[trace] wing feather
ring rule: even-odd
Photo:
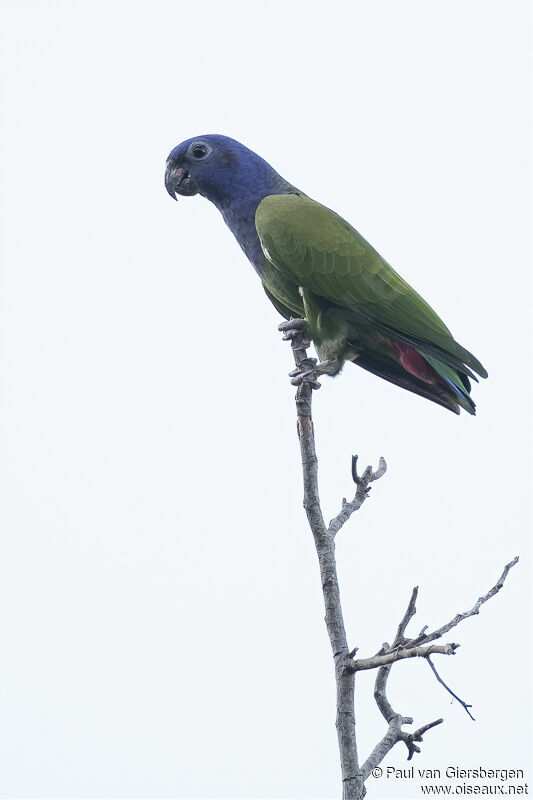
[[[261,201],[256,212],[256,227],[263,251],[268,259],[287,279],[391,332],[396,332],[422,349],[425,343],[432,352],[449,355],[454,366],[463,362],[485,378],[487,373],[478,360],[454,340],[452,334],[441,319],[426,302],[374,249],[353,227],[333,211],[300,194],[269,195]]]

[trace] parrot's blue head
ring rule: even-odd
[[[271,191],[278,181],[287,184],[266,161],[237,141],[228,137],[214,134],[195,137],[187,140],[176,146],[171,152],[166,162],[165,185],[168,192],[175,200],[177,194],[187,196],[199,193],[220,207],[247,198],[263,197]]]

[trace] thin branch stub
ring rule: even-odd
[[[351,471],[352,477],[357,487],[353,501],[349,502],[343,497],[341,511],[329,522],[328,531],[333,538],[352,514],[360,508],[367,497],[371,488],[370,484],[374,481],[382,477],[386,472],[387,466],[384,458],[380,457],[377,470],[373,471],[371,466],[367,466],[364,471],[362,476],[358,476],[357,465],[358,455],[353,455],[352,460]]]

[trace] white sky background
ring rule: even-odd
[[[414,768],[463,767],[527,768],[530,743],[530,583],[528,490],[530,483],[530,250],[529,2],[489,2],[140,2],[121,2],[2,2],[2,14],[2,514],[0,621],[0,794],[12,798],[335,798],[339,793],[333,674],[315,553],[302,508],[289,347],[275,330],[280,319],[263,294],[259,281],[214,207],[198,196],[173,203],[162,186],[165,159],[172,146],[195,134],[225,132],[255,149],[301,189],[348,218],[438,311],[460,341],[486,364],[491,378],[472,390],[479,416],[456,416],[349,365],[336,381],[326,379],[314,402],[323,507],[328,520],[352,491],[349,457],[357,451],[363,465],[385,455],[390,468],[368,502],[339,535],[337,553],[348,640],[368,656],[393,636],[414,584],[421,588],[413,630],[442,624],[485,593],[514,555],[522,557],[501,594],[448,638],[462,645],[455,658],[435,658],[446,681],[474,707],[475,724],[436,682],[424,662],[398,664],[390,679],[390,700],[418,726],[443,715],[446,723],[428,734]],[[372,675],[358,677],[357,714],[362,758],[386,730],[372,699]],[[419,797],[418,782],[381,780],[368,783],[369,798]],[[405,748],[397,746],[386,763],[406,767]]]

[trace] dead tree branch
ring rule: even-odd
[[[429,634],[425,634],[426,626],[416,638],[410,642],[411,647],[420,644],[425,644],[441,637],[464,620],[479,613],[481,606],[485,603],[501,590],[504,584],[510,569],[518,563],[520,557],[516,556],[513,560],[506,565],[500,577],[491,589],[484,595],[479,598],[470,610],[462,613],[458,613],[452,620]]]
[[[455,643],[451,643],[443,646],[436,645],[411,647],[409,648],[400,648],[395,651],[387,653],[383,655],[378,655],[365,659],[358,659],[353,661],[347,668],[355,671],[368,670],[382,667],[404,659],[419,657],[427,658],[433,654],[437,654],[454,655],[459,645]]]
[[[326,527],[320,505],[317,472],[318,468],[311,411],[312,391],[320,386],[312,369],[316,361],[308,358],[306,351],[310,344],[306,322],[302,320],[292,320],[279,326],[284,335],[291,343],[296,369],[292,374],[293,380],[298,386],[296,394],[297,429],[300,446],[303,473],[304,493],[303,503],[316,546],[319,563],[326,614],[325,618],[335,666],[337,709],[336,725],[339,745],[343,786],[343,800],[360,800],[364,795],[364,782],[359,764],[355,731],[354,694],[355,672],[346,668],[352,657],[348,646],[342,611],[336,566],[334,536],[347,519],[366,498],[370,482],[383,474],[386,467],[382,459],[375,475],[369,466],[360,480],[355,471],[357,491],[349,512],[343,509],[334,526]]]
[[[360,477],[357,472],[357,465],[358,455],[352,456],[352,476],[357,488],[354,498],[350,503],[343,497],[341,511],[330,521],[328,531],[334,537],[354,512],[358,510],[367,498],[371,488],[370,483],[382,477],[386,473],[387,466],[384,458],[380,456],[378,468],[374,473],[369,465]]]
[[[420,752],[420,748],[414,743],[422,741],[424,733],[442,723],[443,719],[428,723],[412,733],[402,732],[402,726],[413,724],[413,719],[409,717],[404,717],[394,710],[387,697],[387,684],[391,669],[392,663],[379,667],[375,683],[374,698],[379,710],[388,725],[388,729],[385,735],[371,753],[362,766],[363,780],[367,779],[375,768],[398,742],[402,741],[406,744],[408,751],[408,760],[412,759],[413,755]],[[414,587],[405,613],[399,625],[391,648],[386,642],[382,647],[377,656],[390,652],[392,653],[408,641],[405,637],[406,628],[416,612],[416,602],[418,595],[418,587]]]
[[[412,718],[402,716],[393,709],[387,697],[387,683],[393,664],[401,660],[417,657],[425,658],[439,681],[468,711],[470,707],[454,694],[439,676],[430,658],[433,654],[454,655],[459,645],[455,643],[440,645],[431,644],[468,617],[478,614],[481,606],[501,589],[510,570],[518,561],[518,556],[507,565],[497,582],[469,611],[458,614],[448,623],[429,633],[427,625],[412,639],[406,637],[407,626],[415,614],[418,586],[413,589],[407,609],[399,625],[392,646],[385,642],[376,655],[363,659],[353,659],[358,648],[349,649],[344,625],[335,558],[335,536],[353,513],[359,509],[368,496],[371,484],[386,472],[386,462],[380,457],[378,469],[366,468],[360,477],[357,471],[357,456],[352,457],[352,475],[357,488],[352,502],[343,499],[341,511],[326,526],[320,504],[318,485],[318,468],[311,411],[313,390],[320,387],[315,369],[316,360],[306,355],[310,344],[307,321],[296,319],[281,324],[279,328],[291,343],[296,369],[291,373],[292,383],[298,387],[296,394],[297,426],[303,473],[304,495],[303,503],[318,555],[326,615],[325,619],[335,666],[337,716],[336,721],[343,785],[343,800],[362,800],[365,794],[364,782],[398,742],[404,742],[408,751],[408,760],[421,751],[418,745],[429,730],[441,724],[442,719],[427,723],[411,733],[402,730],[402,726],[413,724]],[[354,694],[356,672],[377,668],[374,696],[378,708],[388,725],[388,731],[361,766],[359,760],[355,731]]]
[[[441,719],[423,726],[413,733],[402,732],[402,724],[412,724],[413,720],[396,713],[388,700],[386,692],[388,679],[392,665],[396,661],[418,655],[425,657],[439,683],[463,706],[471,718],[474,719],[469,710],[472,707],[456,695],[441,678],[431,660],[429,651],[433,646],[427,644],[438,638],[465,619],[479,612],[481,605],[496,594],[501,589],[510,570],[519,561],[517,557],[507,564],[495,585],[484,595],[480,597],[471,611],[456,615],[451,622],[430,633],[425,635],[426,625],[415,639],[406,638],[405,633],[409,623],[416,613],[416,602],[418,595],[418,586],[413,589],[407,609],[399,625],[392,646],[385,643],[376,656],[368,659],[360,659],[352,661],[351,669],[379,668],[375,683],[374,696],[378,709],[388,724],[388,731],[362,766],[363,780],[367,778],[375,767],[379,764],[396,743],[403,741],[408,748],[408,760],[421,750],[414,742],[421,742],[423,734],[443,721]],[[454,655],[459,645],[452,644],[444,646],[436,652],[450,655]]]
[[[469,709],[473,706],[470,704],[468,704],[455,694],[450,688],[444,681],[439,674],[437,670],[432,662],[430,657],[428,655],[427,661],[437,680],[463,707],[471,719],[475,722],[475,719]]]

